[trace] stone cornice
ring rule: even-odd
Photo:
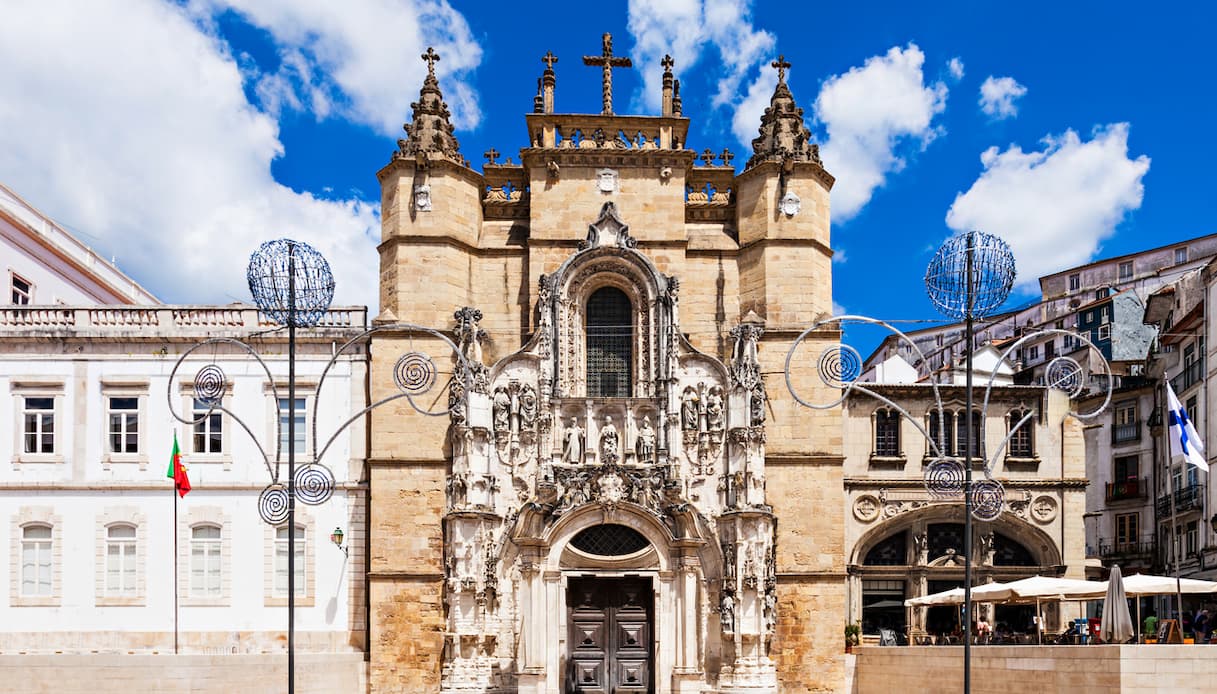
[[[826,190],[831,190],[835,182],[835,177],[820,165],[814,162],[803,161],[801,162],[793,162],[793,169],[796,174],[805,171],[810,174],[824,185]],[[738,175],[737,179],[742,180],[754,176],[777,176],[781,174],[782,162],[778,161],[765,161],[746,169]]]
[[[696,154],[691,150],[638,149],[614,148],[534,148],[520,149],[520,155],[525,167],[530,169],[536,167],[544,169],[551,160],[560,166],[668,166],[686,169],[692,167]]]
[[[864,490],[885,488],[896,489],[924,489],[924,481],[921,477],[909,478],[868,478],[846,477],[844,483],[845,491],[856,490]],[[1020,480],[1004,479],[1000,481],[1007,490],[1028,489],[1071,489],[1084,490],[1089,484],[1089,480],[1082,478],[1065,478],[1061,479]],[[980,478],[974,477],[975,482]]]

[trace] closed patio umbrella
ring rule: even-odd
[[[1135,633],[1127,604],[1125,589],[1120,570],[1118,565],[1112,565],[1101,618],[1100,636],[1105,642],[1115,644],[1122,644],[1131,638]]]

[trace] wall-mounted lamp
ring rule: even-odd
[[[349,548],[344,546],[343,545],[344,534],[341,527],[336,527],[329,537],[337,548],[343,551],[344,555],[349,556]]]

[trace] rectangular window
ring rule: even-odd
[[[1118,444],[1139,440],[1140,426],[1138,419],[1136,400],[1128,400],[1115,403],[1115,417],[1112,442]]]
[[[21,595],[27,597],[43,597],[52,595],[53,582],[52,527],[43,525],[30,525],[23,528],[21,546]]]
[[[295,421],[294,440],[296,456],[303,456],[306,452],[306,399],[297,397],[295,401],[294,417]],[[280,451],[284,461],[288,453],[289,433],[289,398],[284,397],[278,399],[279,439]]]
[[[276,596],[288,596],[288,527],[277,528],[275,547],[275,567],[274,592]],[[304,527],[298,525],[295,530],[294,585],[295,593],[298,597],[306,595],[305,570],[305,542],[306,532]]]
[[[1117,551],[1126,551],[1134,547],[1137,543],[1139,530],[1139,513],[1133,513],[1121,514],[1116,516],[1116,539]]]
[[[55,454],[55,438],[54,434],[55,424],[54,397],[23,397],[23,417],[24,423],[23,434],[24,444],[23,451],[28,454]]]
[[[1174,254],[1175,252],[1175,265],[1186,263],[1188,260],[1188,249],[1185,245],[1185,247],[1176,248]]]
[[[1192,556],[1196,555],[1198,547],[1198,525],[1197,521],[1191,521],[1186,525],[1185,540],[1185,548],[1186,556]]]
[[[1113,478],[1114,482],[1136,481],[1139,473],[1139,462],[1137,456],[1119,456],[1114,459],[1114,473]]]
[[[1039,356],[1039,345],[1031,345],[1028,350],[1028,361],[1034,361],[1038,360]]]
[[[875,412],[875,440],[874,455],[880,457],[900,457],[899,431],[900,415],[885,409],[881,409]]]
[[[130,596],[136,594],[137,589],[136,580],[136,529],[133,525],[120,524],[107,528],[106,552],[105,595],[110,596]]]
[[[1118,277],[1120,281],[1126,281],[1132,279],[1133,275],[1133,264],[1131,260],[1119,263],[1118,268]]]
[[[109,452],[118,454],[127,453],[134,454],[139,452],[139,428],[138,424],[139,416],[139,397],[118,397],[112,396],[107,398],[109,429]]]
[[[28,305],[32,303],[33,288],[31,283],[18,275],[14,274],[11,277],[11,303],[17,305]]]
[[[981,415],[979,411],[974,411],[971,418],[972,424],[972,447],[971,452],[973,458],[984,458],[983,441],[983,426],[981,420]],[[956,455],[962,457],[967,455],[967,422],[962,411],[957,418],[956,427]]]
[[[193,446],[192,451],[197,454],[218,454],[223,452],[222,439],[222,414],[212,409],[208,415],[209,408],[205,402],[196,398],[193,402],[192,420],[196,422],[193,431]]]
[[[1080,274],[1076,273],[1068,276],[1069,290],[1071,292],[1078,291],[1080,288]]]
[[[1106,325],[1100,325],[1097,330],[1097,341],[1106,341],[1110,340],[1110,325],[1108,324]]]
[[[216,598],[220,597],[222,588],[221,579],[221,529],[213,525],[203,525],[192,528],[190,576],[190,593],[191,597]]]
[[[1028,459],[1035,457],[1032,430],[1034,423],[1034,419],[1030,419],[1018,426],[1029,412],[1022,410],[1014,410],[1009,415],[1009,427],[1019,426],[1011,435],[1008,446],[1008,457]]]

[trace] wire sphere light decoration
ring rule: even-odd
[[[256,304],[267,317],[278,324],[299,327],[310,327],[319,323],[332,302],[335,284],[328,262],[320,253],[307,244],[287,239],[278,239],[263,243],[250,257],[247,273],[249,288]]]
[[[1005,301],[1012,289],[1016,273],[1014,255],[1006,242],[999,237],[978,231],[968,231],[949,238],[941,245],[926,271],[925,282],[930,300],[941,313],[952,318],[982,317],[991,314]],[[969,292],[967,267],[969,248],[972,256],[971,285]]]

